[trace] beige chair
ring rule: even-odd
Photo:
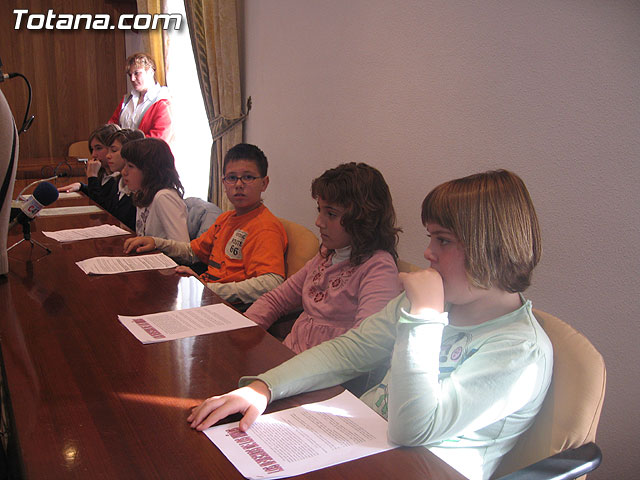
[[[398,259],[397,265],[399,273],[400,272],[409,273],[421,270],[422,270],[427,267],[422,268],[401,259]]]
[[[312,258],[319,252],[319,241],[315,234],[305,227],[301,225],[283,218],[279,218],[285,229],[288,239],[288,246],[285,256],[286,279],[298,271]],[[293,326],[301,311],[289,313],[278,319],[267,331],[282,342]]]
[[[603,403],[606,383],[606,370],[602,356],[589,341],[586,337],[564,322],[554,316],[535,309],[534,314],[551,340],[554,351],[554,362],[552,383],[541,410],[531,428],[521,436],[513,449],[504,457],[493,478],[498,478],[558,453],[594,441]],[[548,475],[539,478],[562,478]]]
[[[319,245],[319,241],[315,234],[305,227],[301,225],[283,218],[279,218],[285,229],[288,239],[288,247],[285,256],[285,260],[286,278],[290,277],[304,266],[306,262],[312,258],[318,253]]]
[[[91,153],[89,147],[88,141],[84,140],[85,141],[80,141],[72,143],[69,147],[68,152],[68,157],[83,158],[87,159],[91,158]]]

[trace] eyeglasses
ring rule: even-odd
[[[232,175],[227,175],[222,179],[225,184],[230,185],[235,185],[239,179],[244,184],[252,184],[255,180],[259,178],[264,178],[251,175],[244,175],[240,176]]]

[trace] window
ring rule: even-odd
[[[166,33],[168,34],[166,68],[166,79],[172,95],[172,110],[175,138],[172,147],[181,181],[185,189],[185,197],[199,197],[207,200],[209,185],[211,134],[203,102],[193,54],[183,0],[165,0],[165,12],[182,14],[183,21],[180,31],[169,29]]]

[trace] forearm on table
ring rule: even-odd
[[[186,242],[179,242],[174,240],[155,237],[153,237],[157,249],[161,251],[179,262],[190,265],[200,261],[191,248],[190,243]]]
[[[273,273],[270,273],[237,282],[219,283],[208,283],[207,286],[221,297],[230,302],[252,303],[257,300],[260,296],[278,287],[285,280],[281,276]]]
[[[365,320],[359,327],[350,330],[346,333],[303,352],[284,363],[256,377],[242,377],[240,385],[242,386],[257,378],[266,383],[272,393],[272,400],[283,398],[300,393],[328,387],[343,383],[363,373],[370,371],[387,362],[393,350],[395,331],[395,309],[403,301],[403,297],[398,297],[383,310]]]

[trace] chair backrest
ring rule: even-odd
[[[288,247],[285,256],[286,278],[290,277],[304,266],[306,262],[315,256],[319,250],[319,241],[315,234],[305,227],[301,225],[283,218],[279,218],[285,230],[288,240]]]
[[[554,353],[553,375],[551,385],[542,407],[530,429],[521,436],[515,446],[503,459],[495,473],[494,479],[512,472],[571,447],[578,447],[590,441],[594,441],[603,403],[606,383],[606,371],[603,358],[586,337],[564,322],[554,316],[535,309],[534,314],[551,340]]]
[[[397,265],[399,273],[400,272],[409,273],[425,269],[417,266],[401,259],[398,259]]]
[[[68,153],[68,157],[84,158],[91,159],[91,153],[89,149],[89,145],[87,139],[82,141],[74,142],[69,146]]]
[[[222,211],[218,206],[197,197],[189,197],[184,199],[185,204],[187,207],[187,225],[190,239],[192,240],[199,237],[208,230],[222,212]]]

